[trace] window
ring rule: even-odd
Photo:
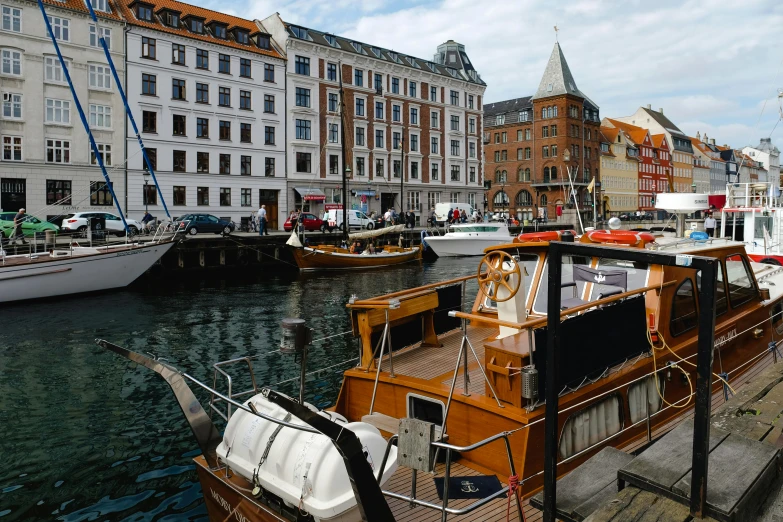
[[[376,102],[375,105],[375,118],[377,119],[381,119],[381,121],[384,117],[384,103],[382,102]]]
[[[218,72],[226,74],[230,74],[230,56],[223,54],[219,54],[219,67]]]
[[[455,106],[459,105],[459,93],[456,91],[451,90],[453,91],[450,91],[450,101],[451,105],[455,105]]]
[[[548,158],[549,156],[549,147],[547,146],[543,146],[542,149],[542,157],[544,158]]]
[[[145,5],[139,4],[137,6],[136,15],[139,20],[146,21],[152,21],[152,12],[151,8]]]
[[[209,138],[209,119],[205,118],[197,118],[197,138]]]
[[[231,121],[225,121],[221,120],[219,123],[219,140],[230,141],[231,139]]]
[[[70,141],[66,140],[52,139],[46,139],[46,161],[49,163],[70,163]]]
[[[240,123],[240,141],[243,143],[251,143],[251,124],[247,123]]]
[[[399,94],[399,79],[397,78],[392,78],[391,81],[391,85],[392,93],[395,94]]]
[[[384,130],[378,129],[376,129],[375,134],[375,148],[381,149],[385,147],[385,141]]]
[[[472,158],[476,158],[476,146],[475,142],[469,142],[469,157]]]
[[[474,96],[472,95],[468,95],[468,107],[469,109],[473,109],[474,107]]]
[[[63,74],[62,65],[56,57],[45,57],[45,77],[46,81],[61,83],[66,83],[65,75]],[[21,52],[3,50],[3,55],[2,72],[5,74],[11,74],[16,75],[21,74]],[[66,66],[70,68],[70,63],[66,59]],[[19,61],[13,58],[18,56]],[[19,65],[17,68],[17,62]]]
[[[14,136],[2,136],[3,150],[3,161],[22,161],[22,137]]]
[[[469,133],[474,134],[476,133],[476,122],[475,118],[469,118]]]
[[[392,139],[392,148],[397,151],[400,147],[401,134],[398,132],[393,132]]]
[[[151,74],[144,73],[142,76],[142,94],[145,95],[156,96],[156,76]]]
[[[743,257],[739,254],[735,254],[726,257],[725,262],[727,284],[729,297],[732,308],[737,308],[738,306],[751,300],[758,296],[750,269]]]
[[[2,116],[6,119],[22,119],[22,94],[3,93]]]
[[[240,90],[240,109],[245,110],[252,110],[251,97],[251,92],[249,91]]]
[[[89,104],[89,117],[90,127],[95,128],[110,129],[112,126],[111,116],[112,110],[111,106],[106,106],[93,104]]]
[[[264,81],[269,82],[275,82],[275,69],[273,64],[264,64]]]
[[[460,179],[460,167],[457,165],[452,165],[451,168],[451,181],[459,181]]]
[[[231,154],[219,154],[219,173],[225,175],[229,175],[231,170]]]
[[[430,88],[430,101],[436,102],[437,100],[437,87],[433,86],[431,87]]]
[[[248,207],[252,206],[252,196],[251,194],[252,190],[248,188],[241,188],[241,206]]]
[[[196,102],[200,103],[209,104],[209,85],[202,83],[196,83]]]
[[[186,152],[182,151],[174,150],[172,158],[173,158],[173,163],[172,170],[175,172],[186,172]]]
[[[311,153],[296,152],[296,172],[308,173],[311,172]]]
[[[295,70],[296,74],[306,75],[309,76],[310,74],[310,59],[307,57],[298,56],[298,54],[295,58]]]
[[[197,152],[197,172],[202,173],[209,173],[209,152]]]
[[[431,165],[431,179],[436,182],[439,178],[439,166],[436,162]]]
[[[557,126],[555,125],[551,125],[550,127],[551,133],[551,137],[557,137]]]
[[[145,148],[146,155],[153,170],[157,170],[157,148]],[[145,161],[142,160],[143,164],[144,170],[149,170],[150,165]]]
[[[410,111],[410,124],[414,125],[418,125],[418,109],[416,108],[411,108]]]
[[[339,159],[337,155],[330,155],[329,158],[329,174],[335,174],[335,175],[339,173]]]
[[[265,126],[265,144],[268,145],[274,145],[275,143],[275,128],[270,126]]]
[[[459,116],[455,115],[451,115],[450,122],[450,127],[452,131],[458,131],[459,129]]]
[[[551,157],[557,157],[557,145],[552,145],[550,148]]]
[[[339,132],[338,124],[334,123],[328,123],[328,141],[331,143],[338,143],[338,130]]]
[[[560,456],[565,459],[599,443],[620,432],[622,425],[621,411],[622,407],[620,397],[616,395],[610,395],[601,401],[571,415],[564,424],[561,434],[559,445]],[[645,391],[645,399],[648,391]]]
[[[459,156],[460,154],[460,142],[457,140],[451,140],[451,155],[454,156]]]
[[[471,183],[475,183],[476,181],[476,167],[471,166],[470,169],[470,177],[469,182]],[[476,196],[472,193],[468,195],[474,197]]]
[[[67,180],[46,180],[46,201],[47,205],[71,205],[72,182]]]
[[[311,140],[311,122],[308,120],[296,119],[296,139],[303,140]]]
[[[275,175],[275,158],[265,158],[265,176],[268,177],[274,177]]]
[[[413,179],[418,179],[419,177],[419,163],[415,161],[411,162],[410,178]]]
[[[155,133],[157,132],[157,113],[150,111],[143,111],[142,118],[142,132]]]
[[[100,37],[98,35],[98,31],[95,25],[89,25],[89,34],[90,46],[95,47],[100,47],[100,38],[102,36],[104,40],[108,49],[111,49],[111,28],[100,27]]]
[[[231,105],[231,89],[227,87],[219,87],[219,106],[230,107]]]
[[[246,176],[251,176],[251,165],[252,161],[251,156],[246,155],[242,155],[240,159],[241,159],[240,166],[240,174]]]
[[[682,282],[675,292],[672,302],[672,308],[670,324],[670,332],[674,337],[696,327],[698,319],[696,308],[696,304],[692,280],[689,278]]]
[[[364,176],[365,174],[365,158],[363,157],[356,157],[356,175],[359,176]]]
[[[495,119],[495,124],[498,125],[503,125],[505,122],[505,115],[497,115]]]
[[[110,206],[114,203],[108,186],[106,182],[90,182],[90,204],[94,206]]]
[[[410,137],[410,151],[415,152],[419,151],[418,150],[418,140],[419,136],[415,134],[411,134]]]
[[[190,31],[197,34],[203,34],[203,20],[201,19],[191,18],[190,21]]]
[[[431,128],[436,129],[439,127],[439,113],[437,112],[431,112],[431,122],[430,124]]]
[[[393,105],[393,115],[392,120],[396,122],[400,122],[401,120],[401,107],[398,105]]]
[[[305,107],[310,107],[310,89],[296,87],[295,92],[295,100],[296,106]]]
[[[179,79],[172,79],[172,99],[179,100],[186,100],[186,87],[185,80]]]
[[[105,166],[112,166],[112,148],[111,144],[96,143],[96,146]],[[91,165],[98,165],[94,150],[93,151],[91,147],[90,151]]]
[[[417,85],[415,81],[409,81],[409,96],[414,98],[417,97],[416,89]]]
[[[251,78],[252,68],[250,59],[240,58],[240,77]],[[247,36],[244,32],[243,34]]]
[[[185,65],[185,46],[180,44],[176,44],[172,43],[172,64]]]
[[[219,25],[215,24],[212,24],[213,34],[216,38],[225,39],[227,38],[226,31],[226,27],[224,26]]]
[[[21,32],[22,28],[21,18],[22,14],[22,10],[18,8],[7,6],[2,6],[2,29],[6,31]]]
[[[197,205],[202,206],[209,206],[209,187],[197,187]]]
[[[365,114],[365,100],[362,98],[356,98],[355,103],[355,108],[357,117],[358,116],[364,116]]]
[[[439,138],[437,137],[432,137],[431,140],[431,154],[435,154],[436,155],[440,154],[439,147]]]
[[[337,65],[333,63],[328,63],[327,66],[327,79],[331,81],[337,81]]]
[[[68,41],[70,40],[70,21],[64,18],[53,16],[48,16],[49,22],[54,35],[57,40]],[[47,31],[47,37],[49,34]]]
[[[173,205],[178,206],[182,206],[186,205],[186,187],[182,186],[173,186]]]
[[[399,160],[394,160],[393,163],[393,177],[398,178],[400,178],[401,172],[401,161]]]
[[[50,123],[66,125],[70,125],[70,101],[53,99],[45,99],[46,109],[46,122]]]
[[[104,89],[111,89],[111,72],[109,66],[93,65],[89,65],[89,85],[91,88]]]
[[[363,71],[359,69],[355,69],[354,72],[354,85],[358,87],[362,87],[363,85]]]
[[[365,129],[362,127],[356,127],[356,132],[355,145],[358,146],[365,146]]]
[[[151,59],[156,59],[156,40],[152,38],[146,37],[142,37],[141,57]]]

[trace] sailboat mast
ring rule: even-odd
[[[341,135],[342,173],[342,189],[343,239],[347,241],[349,232],[349,226],[347,214],[347,188],[346,165],[346,148],[345,125],[345,111],[344,94],[342,78],[342,63],[338,62],[339,85],[340,105]]]

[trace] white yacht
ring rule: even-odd
[[[483,256],[485,248],[511,242],[512,238],[506,223],[469,223],[452,225],[444,235],[423,237],[422,241],[440,257],[467,256]]]

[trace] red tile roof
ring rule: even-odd
[[[77,11],[89,15],[89,10],[86,5],[84,0],[43,0],[44,4],[66,9]],[[97,17],[121,21],[122,17],[118,11],[117,5],[113,0],[109,0],[108,3],[111,9],[111,13],[95,10],[95,12]]]
[[[181,19],[191,16],[204,19],[204,25],[214,22],[227,25],[227,32],[237,28],[247,30],[249,34],[261,32],[256,24],[252,21],[195,6],[174,0],[117,0],[122,15],[130,25],[149,28],[168,33],[238,49],[271,57],[284,59],[274,48],[269,50],[261,49],[253,43],[246,45],[234,41],[228,32],[228,39],[215,38],[209,34],[199,34],[189,31],[181,21],[179,28],[173,28],[165,25],[155,16],[151,22],[137,19],[132,6],[136,3],[142,3],[152,6],[153,12],[157,13],[161,10],[169,10],[180,13]],[[67,0],[71,2],[77,2],[83,0]]]
[[[617,128],[624,131],[627,137],[635,144],[640,145],[644,143],[644,140],[648,133],[646,129],[612,119],[606,118],[610,123]]]
[[[660,148],[665,140],[665,135],[663,134],[657,134],[651,136],[652,141],[655,148]]]

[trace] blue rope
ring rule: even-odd
[[[721,373],[717,375],[722,379],[722,380],[724,396],[724,400],[727,402],[729,399],[729,394],[730,392],[733,397],[734,393],[731,390],[728,385],[728,377],[729,379],[728,373]]]
[[[783,357],[778,349],[777,344],[774,342],[770,342],[768,346],[770,352],[774,352],[777,356],[778,358],[783,359]]]

